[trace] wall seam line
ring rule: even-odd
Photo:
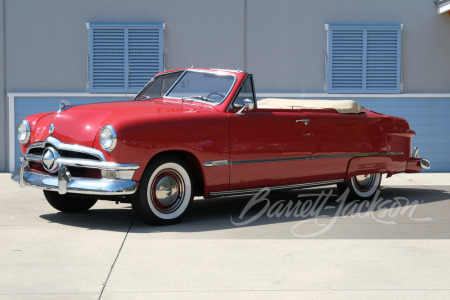
[[[6,0],[2,0],[2,42],[3,54],[2,58],[3,62],[3,90],[4,108],[3,134],[5,139],[7,139],[8,134],[10,130],[9,127],[9,103],[7,93],[7,57],[6,50],[7,52],[6,39]],[[6,142],[3,145],[3,150],[5,154],[5,170],[11,169],[8,165],[9,159],[8,160],[9,154],[9,148]]]

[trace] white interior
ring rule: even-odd
[[[266,109],[275,108],[293,109],[300,108],[325,109],[334,109],[340,113],[344,114],[349,113],[360,113],[364,112],[364,108],[356,102],[352,100],[311,100],[289,99],[266,98],[258,101],[257,104],[258,108]]]

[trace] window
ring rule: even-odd
[[[361,25],[357,26],[349,25],[330,25],[328,28],[328,51],[327,74],[327,85],[329,93],[400,93],[401,77],[401,25]]]
[[[140,93],[136,98],[144,97],[152,99],[159,98],[163,97],[178,79],[183,72],[184,71],[178,71],[170,73],[161,75],[152,79],[149,83]]]
[[[254,92],[253,85],[253,80],[251,75],[249,75],[245,80],[242,85],[238,95],[237,96],[234,101],[233,106],[235,108],[242,108],[244,104],[244,99],[249,99],[255,102]]]
[[[235,76],[230,74],[222,74],[206,72],[186,71],[175,86],[167,93],[167,97],[174,98],[203,98],[204,101],[215,103],[221,103],[229,93],[233,87],[235,79]]]
[[[90,46],[89,63],[89,88],[91,92],[98,93],[119,93],[138,92],[157,73],[163,70],[163,24],[111,24],[91,23],[89,26]]]

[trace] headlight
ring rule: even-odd
[[[111,125],[106,125],[101,129],[99,137],[100,144],[102,148],[106,151],[112,151],[115,147],[117,142],[117,138],[116,133],[114,129]]]
[[[31,130],[28,121],[24,120],[22,120],[18,125],[17,129],[18,139],[22,144],[25,144],[29,142],[31,134]]]

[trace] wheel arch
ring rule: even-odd
[[[204,176],[202,168],[200,163],[196,156],[190,152],[183,150],[166,150],[168,151],[163,151],[156,154],[150,159],[145,167],[145,169],[154,161],[163,157],[167,156],[171,156],[176,157],[184,161],[187,165],[189,167],[190,173],[195,184],[194,187],[194,194],[195,196],[199,195],[203,195],[204,189]]]
[[[386,156],[380,157],[373,156],[371,157],[356,157],[351,159],[348,164],[346,175],[344,181],[345,183],[353,177],[358,175],[362,175],[378,173],[387,173],[390,177],[393,173],[393,163],[391,158]]]

